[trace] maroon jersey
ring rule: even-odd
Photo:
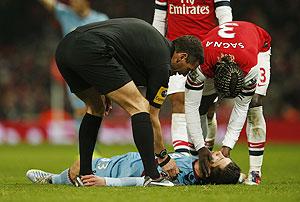
[[[223,1],[217,0],[156,0],[156,8],[163,10],[167,10],[167,14],[166,18],[167,20],[167,24],[166,37],[171,40],[183,35],[192,35],[196,36],[201,40],[203,40],[208,32],[212,29],[218,25],[215,14],[215,7],[217,6],[230,5],[230,0],[224,0]]]
[[[269,34],[263,29],[256,25],[248,22],[238,21],[231,22],[225,23],[215,28],[208,33],[206,38],[203,40],[202,44],[204,48],[204,64],[200,64],[201,71],[206,77],[210,78],[214,78],[214,69],[215,65],[222,54],[229,54],[234,56],[234,61],[236,62],[246,75],[250,70],[253,67],[257,64],[257,56],[259,52],[264,52],[270,49],[271,38]]]

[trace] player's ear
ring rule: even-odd
[[[178,54],[177,62],[180,62],[187,59],[188,54],[186,53],[181,52],[179,53]]]
[[[181,57],[182,61],[183,59],[187,59],[188,55],[187,53],[181,53]]]

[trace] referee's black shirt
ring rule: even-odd
[[[159,108],[163,102],[166,95],[171,68],[170,64],[174,49],[171,42],[164,37],[152,26],[143,20],[132,18],[119,18],[90,24],[76,28],[76,31],[81,32],[88,32],[100,37],[101,39],[105,41],[107,45],[113,46],[116,52],[114,56],[117,61],[122,64],[137,86],[147,86],[147,93],[146,97],[152,106]]]

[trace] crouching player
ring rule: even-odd
[[[92,165],[94,175],[86,175],[81,177],[82,182],[81,186],[156,186],[155,182],[147,179],[147,177],[143,177],[144,170],[141,158],[138,152],[131,152],[123,155],[115,156],[111,158],[98,158],[93,160]],[[168,181],[170,183],[160,183],[159,186],[189,185],[220,184],[236,184],[239,180],[241,172],[240,168],[229,158],[223,156],[222,152],[218,151],[212,153],[212,160],[210,164],[211,174],[209,178],[204,178],[199,167],[199,163],[197,158],[192,156],[188,156],[178,153],[174,153],[170,154],[170,157],[175,160],[180,172],[174,179],[171,179],[172,183]],[[32,169],[27,171],[26,175],[32,183],[43,184],[60,184],[73,185],[77,186],[76,176],[78,176],[80,167],[79,161],[76,161],[70,168],[65,170],[59,174],[54,174],[40,170]],[[158,167],[159,171],[162,172],[162,168]]]

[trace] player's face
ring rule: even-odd
[[[175,52],[172,57],[171,60],[171,67],[174,74],[178,72],[180,74],[184,75],[184,76],[188,74],[189,72],[190,71],[196,69],[199,64],[198,63],[194,64],[188,63],[186,60],[188,55],[185,53],[179,53]]]
[[[222,169],[226,167],[232,161],[231,159],[224,156],[221,151],[216,151],[212,153],[212,160],[210,166],[211,168],[215,168],[218,167]],[[201,172],[200,170],[199,163],[197,162],[195,163],[194,164],[194,169],[197,175],[201,177],[203,177]]]
[[[87,0],[70,0],[70,4],[72,8],[75,12],[80,12],[84,7],[85,9],[86,3],[87,5],[86,1]]]
[[[232,162],[232,160],[231,159],[224,156],[221,151],[216,151],[212,153],[212,160],[211,167],[220,167],[221,169],[225,168],[228,164]]]

